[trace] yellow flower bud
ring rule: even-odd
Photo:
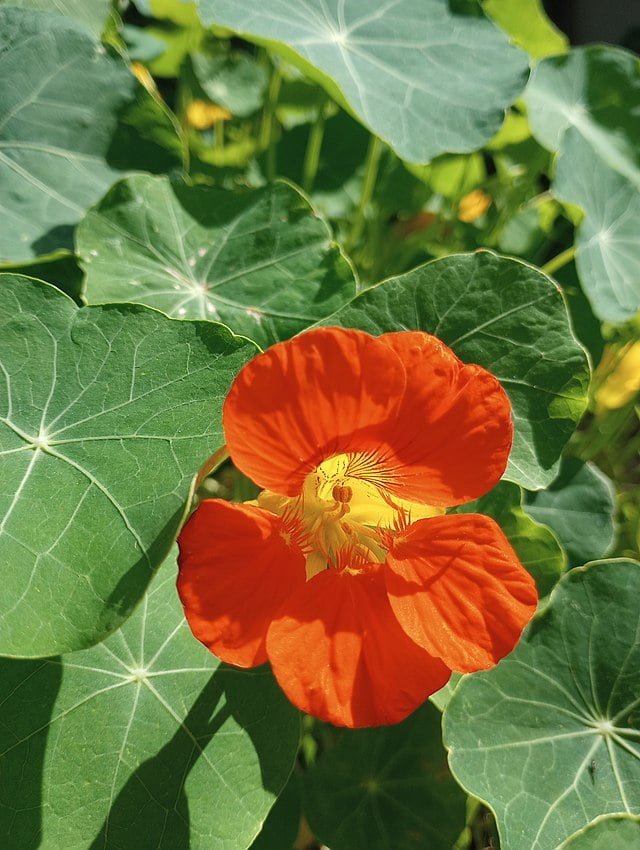
[[[189,125],[195,129],[200,130],[205,130],[210,128],[219,122],[231,119],[232,115],[230,111],[225,108],[213,103],[200,99],[195,99],[188,104],[186,111],[186,118]]]
[[[599,407],[605,409],[617,409],[623,407],[640,389],[640,340],[629,346],[620,359],[614,369],[605,380],[596,393],[596,401]]]
[[[460,200],[458,208],[458,219],[463,222],[468,223],[472,223],[486,213],[492,203],[491,197],[481,190],[477,189],[467,194]]]

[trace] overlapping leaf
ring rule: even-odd
[[[640,307],[640,285],[637,274],[640,252],[637,234],[640,210],[640,61],[633,55],[618,48],[605,46],[574,49],[569,56],[546,59],[536,67],[526,93],[533,133],[544,146],[560,152],[553,192],[560,198],[583,207],[586,217],[578,232],[576,262],[581,281],[595,312],[601,319],[620,321],[630,318]]]
[[[496,132],[502,122],[505,108],[518,96],[528,74],[526,56],[508,43],[506,37],[485,17],[463,11],[446,0],[392,0],[373,8],[369,0],[333,0],[319,5],[311,0],[265,0],[257,6],[252,0],[199,0],[201,15],[205,24],[221,24],[253,40],[282,43],[287,58],[300,64],[338,99],[346,104],[372,132],[390,144],[404,160],[423,163],[444,152],[476,150]]]
[[[0,0],[0,6],[9,6],[20,8],[53,12],[63,15],[75,22],[82,24],[96,39],[101,36],[112,7],[110,0]]]
[[[588,371],[585,353],[573,336],[561,294],[549,279],[531,266],[486,252],[470,255],[455,255],[427,264],[399,277],[392,278],[361,294],[324,322],[363,329],[374,334],[411,329],[420,329],[436,335],[451,347],[463,361],[482,365],[499,378],[511,399],[515,429],[514,443],[506,474],[508,479],[531,489],[545,487],[556,477],[560,453],[585,408]]]
[[[619,848],[623,850],[640,850],[640,817],[619,814],[603,816],[575,834],[563,844],[560,850],[611,850]]]
[[[151,850],[246,850],[286,781],[293,764],[299,737],[298,712],[288,704],[267,668],[241,672],[224,666],[193,638],[185,622],[175,588],[175,553],[157,574],[142,605],[121,630],[96,647],[66,657],[40,660],[0,660],[0,697],[3,720],[0,730],[0,846],[26,850],[120,850],[124,847]]]
[[[117,627],[139,600],[155,568],[165,556],[184,513],[193,480],[201,464],[223,441],[220,417],[222,401],[238,369],[257,351],[254,345],[215,323],[174,321],[141,305],[112,305],[80,308],[55,288],[20,276],[0,275],[0,562],[2,566],[2,607],[0,611],[0,655],[38,656],[87,647]]]
[[[586,464],[574,458],[565,458],[562,464],[560,475],[547,490],[526,494],[526,511],[539,522],[549,526],[559,538],[568,555],[571,567],[605,556],[613,543],[614,531],[615,490],[610,480],[593,464]]]
[[[356,292],[352,268],[331,239],[329,228],[297,190],[285,183],[243,193],[173,184],[163,177],[133,176],[117,184],[78,227],[78,250],[87,273],[86,296],[90,302],[115,301],[139,301],[175,316],[219,319],[264,346],[288,338],[341,306]]]
[[[441,744],[439,712],[427,703],[401,724],[385,728],[336,732],[336,742],[305,775],[304,811],[315,834],[335,850],[412,850],[417,847],[428,847],[432,850],[449,850],[465,826],[465,796],[451,778]]]
[[[623,559],[595,563],[568,573],[553,592],[549,605],[533,620],[519,646],[493,670],[462,678],[445,710],[445,740],[453,773],[468,791],[489,803],[497,815],[503,850],[557,850],[567,838],[601,814],[620,812],[640,815],[640,617],[637,604],[640,587],[640,563]]]
[[[179,143],[169,119],[151,96],[143,89],[121,58],[111,54],[82,27],[66,16],[0,6],[0,76],[4,82],[0,91],[0,192],[4,225],[0,231],[0,263],[23,262],[58,249],[71,247],[73,228],[86,210],[127,169],[162,171],[180,166]]]

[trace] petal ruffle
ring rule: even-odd
[[[392,608],[401,626],[412,639],[455,671],[466,673],[491,667],[514,648],[523,630],[536,611],[537,595],[534,580],[521,564],[501,529],[491,518],[477,514],[443,516],[419,521],[411,525],[397,538],[387,556],[385,572],[387,590]]]
[[[324,460],[336,454],[377,449],[380,443],[380,428],[395,415],[403,395],[406,378],[403,364],[390,346],[366,333],[338,328],[315,329],[271,348],[248,363],[238,375],[225,401],[223,419],[227,445],[234,463],[259,486],[283,495],[298,495],[306,476]]]
[[[406,368],[407,380],[403,402],[386,437],[385,465],[393,469],[395,483],[388,488],[407,499],[448,507],[466,502],[483,495],[498,482],[506,466],[513,437],[510,402],[499,381],[481,366],[463,364],[447,346],[431,335],[420,332],[401,332],[382,335],[379,339],[394,349]]]
[[[373,726],[400,722],[449,680],[450,670],[414,643],[401,629],[390,608],[381,571],[353,576],[328,568],[290,596],[267,632],[267,652],[277,679],[290,700],[305,712],[338,725],[352,727]]]
[[[198,507],[180,534],[178,591],[191,629],[195,636],[222,660],[241,667],[252,667],[266,662],[265,637],[269,624],[287,596],[305,583],[305,559],[298,546],[285,542],[283,520],[260,508],[217,500],[205,500]]]

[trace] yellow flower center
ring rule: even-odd
[[[444,509],[411,502],[390,495],[379,478],[372,473],[373,465],[370,458],[363,453],[340,454],[325,461],[306,477],[301,493],[295,497],[286,497],[264,490],[258,497],[258,505],[284,518],[282,536],[288,544],[294,542],[305,551],[307,579],[329,567],[352,574],[384,561],[387,549],[385,542],[389,533],[404,528],[412,520],[444,514]]]

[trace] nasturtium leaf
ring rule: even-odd
[[[122,629],[94,648],[62,657],[38,660],[0,659],[0,699],[3,708],[0,729],[0,845],[18,850],[123,850],[244,850],[250,845],[291,771],[299,738],[299,714],[284,698],[267,667],[245,672],[222,665],[190,634],[175,588],[175,550],[154,579],[142,604]]]
[[[547,490],[526,494],[525,511],[540,523],[549,526],[557,536],[567,553],[570,567],[603,557],[609,552],[614,539],[615,489],[610,479],[593,464],[583,462],[575,458],[564,458],[559,476]]]
[[[252,844],[250,850],[291,850],[294,846],[299,829],[301,814],[301,793],[300,780],[294,772],[269,813],[260,832]]]
[[[412,850],[417,847],[427,847],[431,850],[449,850],[465,826],[466,797],[450,776],[441,742],[440,713],[427,702],[405,721],[390,727],[356,730],[337,730],[335,742],[304,775],[303,810],[315,835],[334,850]]]
[[[134,76],[121,57],[110,53],[79,24],[64,16],[29,10],[0,7],[0,136],[0,190],[3,206],[3,225],[0,231],[0,263],[28,261],[37,256],[72,246],[73,228],[85,212],[123,172],[134,168],[161,172],[180,166],[179,142],[168,116]]]
[[[489,804],[496,814],[503,850],[556,850],[563,841],[601,814],[616,812],[640,813],[640,613],[637,602],[640,594],[640,562],[622,559],[596,562],[566,573],[553,592],[548,605],[533,620],[515,651],[491,670],[462,678],[445,710],[444,735],[452,771],[463,787]]]
[[[245,117],[252,114],[260,108],[263,102],[268,80],[265,68],[250,54],[239,52],[211,55],[204,52],[195,52],[190,56],[194,73],[199,84],[208,97],[214,102],[228,109],[234,116]]]
[[[496,520],[508,538],[522,563],[535,578],[538,592],[541,597],[548,594],[557,582],[565,568],[565,557],[557,538],[546,526],[540,524],[545,520],[533,521],[522,508],[522,490],[510,482],[502,481],[485,496],[456,509],[456,513],[478,513],[490,516]]]
[[[511,400],[515,430],[513,446],[505,477],[532,490],[546,486],[556,477],[561,451],[584,411],[588,378],[586,354],[573,335],[561,293],[549,278],[536,269],[522,262],[482,251],[474,254],[454,255],[429,263],[403,275],[389,279],[366,291],[326,320],[323,324],[359,328],[373,334],[410,329],[426,331],[440,337],[465,362],[482,365],[501,381]]]
[[[35,10],[47,11],[62,15],[83,26],[96,38],[100,38],[112,9],[112,0],[0,0],[0,7],[5,6]]]
[[[253,344],[215,323],[175,321],[142,305],[111,305],[81,308],[52,286],[23,277],[3,274],[0,279],[0,561],[2,568],[2,607],[0,611],[0,655],[39,656],[88,647],[119,626],[143,594],[155,568],[164,559],[182,519],[198,467],[223,443],[220,406],[236,373],[257,351]]]
[[[554,25],[545,12],[542,0],[484,0],[482,6],[485,13],[509,35],[517,46],[523,49],[533,58],[538,59],[548,56],[567,53],[569,43],[567,37]]]
[[[353,269],[332,240],[328,224],[315,213],[305,198],[292,186],[282,181],[266,188],[243,192],[171,183],[167,178],[137,175],[117,183],[78,227],[78,251],[87,274],[86,297],[89,302],[130,301],[145,303],[177,317],[218,319],[264,346],[286,339],[335,310],[355,294]]]
[[[219,24],[279,51],[326,87],[331,95],[348,106],[373,133],[391,145],[402,159],[423,163],[446,151],[463,152],[476,150],[494,134],[502,123],[504,112],[521,91],[528,74],[526,55],[510,44],[502,32],[475,9],[473,14],[453,9],[449,0],[397,0],[372,9],[370,0],[342,0],[319,4],[311,0],[264,0],[258,5],[252,0],[198,0],[204,24]]]
[[[33,262],[19,264],[14,266],[8,265],[0,265],[0,274],[7,274],[12,273],[37,279],[53,285],[73,299],[78,305],[82,306],[82,294],[84,275],[82,270],[79,266],[76,257],[68,251],[61,251],[49,256],[37,259]]]
[[[637,274],[640,252],[637,238],[637,222],[640,217],[640,60],[629,52],[608,45],[573,49],[569,56],[546,59],[537,65],[527,89],[526,97],[533,134],[546,148],[561,152],[552,189],[559,199],[581,206],[586,216],[576,239],[576,263],[581,282],[596,314],[604,320],[623,321],[632,317],[640,307],[640,285]]]
[[[559,850],[640,850],[640,817],[624,814],[603,815],[579,831],[560,846]]]

